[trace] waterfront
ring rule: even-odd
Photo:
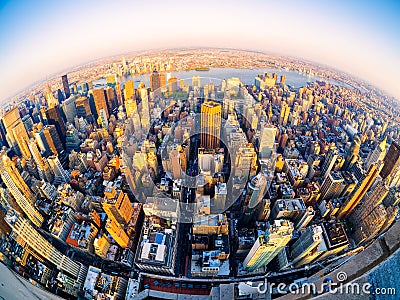
[[[240,79],[242,83],[249,85],[254,84],[254,80],[257,75],[267,73],[271,74],[274,73],[278,74],[278,82],[281,75],[286,75],[286,84],[287,84],[295,88],[299,88],[307,85],[308,82],[323,81],[340,86],[351,88],[348,84],[343,83],[314,76],[308,76],[297,72],[277,69],[267,68],[243,69],[245,68],[211,68],[207,71],[199,71],[195,70],[166,73],[167,80],[173,76],[186,81],[190,82],[193,76],[200,76],[202,85],[209,83],[217,83],[221,80],[236,77]],[[126,76],[123,81],[132,80],[135,82],[135,88],[137,88],[139,82],[144,82],[146,86],[150,86],[150,74]],[[106,84],[105,79],[103,78],[92,82],[96,86],[102,86]]]

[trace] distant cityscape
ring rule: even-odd
[[[272,299],[283,295],[272,288],[265,293],[250,288],[260,283],[298,283],[319,272],[331,273],[384,235],[399,219],[400,182],[399,101],[367,83],[341,72],[292,58],[247,51],[226,49],[177,49],[129,54],[103,59],[58,75],[19,94],[1,108],[0,131],[1,156],[0,165],[0,258],[5,265],[40,288],[67,299],[170,299],[179,295],[201,299]],[[232,70],[245,73],[252,81],[228,74]],[[217,68],[227,77],[217,79],[209,75]],[[300,74],[307,76],[302,86],[292,80]],[[270,69],[274,72],[255,73],[261,69]],[[193,75],[180,78],[186,71]]]

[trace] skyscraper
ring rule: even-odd
[[[18,205],[27,216],[32,223],[39,227],[40,227],[44,219],[43,217],[35,207],[33,204],[35,198],[32,192],[26,184],[14,164],[6,154],[3,150],[0,155],[0,171],[1,177],[11,194],[16,201]]]
[[[221,123],[222,109],[221,104],[213,101],[206,101],[201,106],[201,124],[200,133],[201,131],[200,140],[200,147],[207,149],[214,149],[220,147],[221,129]]]
[[[68,80],[67,75],[63,75],[62,78],[62,82],[63,88],[65,95],[65,99],[68,99],[69,98],[71,94],[70,92]]]
[[[60,106],[63,111],[67,122],[74,124],[74,119],[77,115],[76,102],[76,100],[74,96],[67,98]]]
[[[161,87],[160,78],[160,74],[155,70],[154,70],[150,77],[150,86],[152,91],[155,92]]]
[[[369,153],[365,162],[365,169],[367,170],[370,166],[371,164],[376,163],[379,161],[383,160],[386,152],[387,138],[386,136],[380,143],[377,143],[376,148],[375,146],[374,150]]]
[[[163,88],[166,86],[167,80],[166,82],[166,77],[165,73],[159,73],[160,81],[160,87]]]
[[[346,155],[345,161],[342,169],[344,170],[348,170],[350,168],[355,164],[358,159],[358,156],[360,148],[361,142],[359,137],[357,136],[355,136],[352,144]]]
[[[382,202],[389,192],[389,189],[382,180],[378,177],[375,185],[371,189],[364,197],[361,203],[357,206],[353,212],[350,217],[352,223],[359,227],[363,219],[369,214],[370,214],[375,207],[382,203]]]
[[[178,90],[178,79],[176,77],[172,77],[168,79],[168,90],[170,93],[175,92]]]
[[[107,187],[104,192],[105,196],[105,202],[103,202],[103,208],[109,218],[113,218],[121,224],[127,224],[131,220],[133,212],[133,207],[128,197],[125,193],[121,191],[117,192],[114,187]]]
[[[21,216],[14,210],[10,209],[8,213],[5,218],[6,222],[8,223],[19,240],[25,242],[24,245],[29,247],[35,251],[39,256],[45,259],[59,269],[70,274],[74,277],[77,278],[83,267],[80,263],[74,261],[60,252],[49,242],[33,227],[29,223],[26,219]]]
[[[128,246],[129,241],[129,237],[122,226],[113,218],[108,218],[105,227],[107,231],[119,246],[123,248],[127,248]]]
[[[133,98],[134,94],[135,94],[134,83],[133,81],[129,80],[127,80],[124,85],[124,97],[125,101],[129,99]]]
[[[48,161],[49,166],[54,174],[54,183],[52,184],[59,184],[65,182],[69,182],[70,178],[68,171],[64,170],[62,166],[60,161],[56,155],[52,155],[47,158],[47,163]]]
[[[326,247],[326,251],[323,251],[316,259],[317,262],[329,256],[335,255],[343,251],[349,245],[349,241],[344,227],[343,223],[337,222],[331,222],[327,223],[320,223],[323,232],[323,236]]]
[[[17,154],[21,153],[25,158],[29,159],[30,155],[27,150],[27,142],[29,138],[20,116],[18,107],[16,106],[9,111],[5,113],[2,118],[2,122],[4,127],[5,133],[5,137],[9,146],[12,147]]]
[[[33,129],[31,134],[33,135],[40,149],[44,156],[47,156],[51,154],[53,150],[52,150],[50,145],[45,135],[43,128],[38,127],[40,126],[35,126],[35,128]]]
[[[45,97],[48,106],[51,107],[58,105],[58,101],[54,96],[49,83],[46,86]]]
[[[60,105],[65,99],[65,97],[60,88],[59,90],[58,88],[57,93],[57,99]]]
[[[243,213],[240,219],[240,224],[247,224],[252,221],[253,216],[259,204],[262,200],[265,194],[265,190],[269,188],[268,184],[270,183],[266,175],[261,172],[254,176],[253,176],[247,185],[245,199],[245,204]]]
[[[45,114],[47,121],[49,125],[54,125],[61,140],[64,146],[65,144],[66,134],[66,130],[64,122],[61,116],[60,109],[58,105],[56,105],[56,106],[48,108],[45,112]]]
[[[321,200],[330,199],[337,197],[339,197],[344,188],[343,184],[344,180],[340,172],[330,172],[327,177],[326,176],[321,186],[321,194],[320,198]]]
[[[127,117],[133,117],[137,111],[137,104],[135,99],[129,98],[130,99],[125,99],[124,103]]]
[[[197,87],[200,88],[201,86],[201,81],[200,76],[193,76],[192,79],[192,86],[193,88]]]
[[[333,166],[334,166],[338,156],[338,151],[334,143],[332,143],[325,158],[324,162],[321,168],[321,173],[324,174],[326,175],[324,176],[328,176],[333,168]]]
[[[260,138],[259,153],[260,157],[265,158],[270,158],[274,149],[275,140],[276,132],[277,134],[277,129],[276,127],[269,124],[264,124],[261,129],[260,134]]]
[[[56,153],[59,157],[63,157],[65,153],[62,142],[61,141],[58,133],[56,129],[55,125],[45,125],[42,129],[47,142],[53,154],[56,155]]]
[[[88,98],[84,96],[83,96],[76,99],[76,104],[77,116],[80,117],[85,117],[85,118],[90,115],[91,115],[91,111]]]
[[[350,197],[343,203],[338,213],[337,218],[342,219],[349,215],[354,209],[358,205],[374,182],[379,172],[379,163],[377,164],[372,164],[368,170],[368,171],[363,174],[361,179],[358,183]]]
[[[117,100],[115,96],[115,91],[113,87],[107,87],[105,91],[108,109],[110,113],[113,113],[114,111],[117,107]]]
[[[399,144],[395,141],[393,141],[390,146],[388,151],[383,160],[384,165],[381,171],[380,170],[380,175],[383,179],[387,179],[390,181],[397,180],[398,175],[400,167],[400,148]]]
[[[35,140],[35,139],[32,138],[29,143],[28,145],[33,157],[37,167],[40,179],[44,179],[49,182],[52,182],[52,174],[50,174],[49,166],[47,162],[42,156],[40,152],[37,144]]]
[[[353,235],[355,241],[358,245],[363,242],[371,239],[375,237],[379,232],[384,225],[387,219],[387,213],[385,207],[382,205],[378,205],[370,211],[368,215],[367,215],[362,219],[357,224],[356,230]]]
[[[281,107],[279,119],[279,124],[285,126],[286,126],[289,116],[290,112],[290,108],[286,102],[284,100],[281,105]]]
[[[310,263],[325,251],[327,250],[324,240],[322,227],[314,225],[315,226],[308,226],[305,230],[297,240],[291,247],[291,254],[293,258],[293,263],[295,267],[299,267],[305,264],[309,264]]]
[[[100,111],[103,110],[108,120],[109,116],[109,114],[107,104],[105,93],[104,89],[102,88],[98,88],[100,89],[96,89],[92,90],[96,112],[97,114],[97,119],[99,115],[100,117]]]
[[[266,227],[262,229],[258,229],[258,237],[256,241],[248,254],[243,262],[243,266],[245,270],[250,272],[258,269],[267,265],[278,253],[283,247],[285,247],[292,237],[293,228],[293,224],[286,220],[275,220],[274,224],[270,226],[267,224],[265,224]]]

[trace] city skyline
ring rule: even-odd
[[[157,3],[134,3],[122,1],[115,5],[109,5],[102,1],[94,3],[86,2],[78,7],[70,2],[56,5],[52,3],[27,3],[23,1],[3,1],[0,5],[0,35],[2,39],[0,50],[0,79],[3,84],[0,94],[2,102],[33,83],[70,68],[93,60],[126,52],[165,48],[206,47],[221,47],[252,50],[291,56],[330,66],[365,80],[399,99],[400,92],[396,79],[396,73],[400,65],[398,56],[400,44],[397,32],[399,5],[395,0],[382,3],[369,2],[367,6],[357,0],[350,3],[339,2],[322,4],[312,1],[302,5],[291,2],[279,3],[269,3],[255,2],[252,7],[245,7],[245,3],[220,2],[216,4],[208,2],[196,6],[179,0],[169,4]],[[241,15],[242,22],[235,22],[233,15]],[[112,15],[119,15],[107,22]]]
[[[396,82],[399,65],[399,5],[398,1],[370,2],[266,1],[239,2],[222,0],[191,3],[183,0],[161,1],[75,1],[55,3],[47,0],[36,3],[0,0],[0,170],[0,267],[9,268],[1,276],[0,297],[15,298],[113,299],[118,300],[183,298],[210,299],[330,299],[335,292],[340,299],[386,299],[399,293],[400,284],[395,275],[400,274],[400,89]],[[3,96],[18,90],[14,97]]]

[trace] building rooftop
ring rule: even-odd
[[[88,249],[90,245],[90,237],[94,231],[95,232],[94,236],[97,232],[97,230],[94,226],[89,223],[85,221],[80,224],[76,223],[72,226],[72,227],[68,236],[66,240],[67,243],[74,246],[86,249]]]
[[[324,236],[327,242],[327,245],[329,249],[334,248],[348,244],[349,242],[343,223],[337,223],[334,222],[330,223],[323,223],[322,226]]]
[[[162,224],[161,220],[157,217],[147,217],[143,226],[141,240],[136,255],[135,261],[138,262],[155,265],[170,267],[172,263],[172,257],[176,236],[176,229],[175,225],[168,226],[168,224]]]

